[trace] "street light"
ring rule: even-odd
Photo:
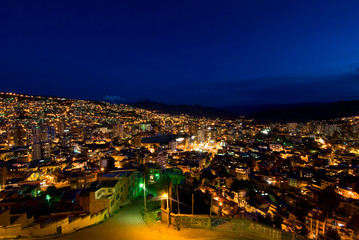
[[[168,200],[169,202],[168,196],[169,195],[165,193],[161,196],[167,199],[167,203],[166,207],[168,210],[169,206],[169,204]]]
[[[222,214],[222,207],[223,203],[221,202],[219,202],[219,205],[218,214]]]
[[[141,182],[140,187],[143,188],[144,196],[144,211],[146,212],[147,211],[146,202],[146,194],[145,181],[145,177],[142,179],[144,180],[143,185]]]
[[[167,202],[167,207],[166,205],[167,209],[168,221],[168,225],[170,225],[170,213],[169,209],[170,211],[169,206],[169,201],[168,194],[165,193],[161,196],[165,198],[166,198]]]

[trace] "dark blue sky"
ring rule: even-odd
[[[125,97],[128,101],[148,99],[169,103],[196,103],[215,106],[238,104],[286,103],[305,102],[322,102],[352,99],[359,99],[359,1],[287,1],[264,0],[204,1],[134,1],[63,1],[19,1],[5,0],[0,2],[0,67],[1,91],[12,91],[21,93],[51,95],[90,99],[102,99],[105,95]]]

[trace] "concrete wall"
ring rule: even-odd
[[[5,226],[10,225],[10,210],[1,210],[0,215],[0,227],[1,225]]]
[[[275,228],[258,223],[248,219],[234,218],[214,216],[204,215],[172,214],[171,212],[170,217],[170,221],[171,225],[182,227],[208,229],[220,231],[231,231],[240,233],[244,235],[249,235],[261,237],[265,239],[274,240],[279,240],[292,239],[292,234]],[[162,222],[168,224],[168,212],[164,209],[162,209]],[[299,235],[295,239],[306,239]]]
[[[171,214],[171,223],[175,225],[181,224],[179,225],[183,227],[197,228],[201,228],[210,229],[211,227],[211,217],[210,219],[209,215],[197,215]]]
[[[11,217],[12,221],[11,219],[12,224],[21,224],[22,227],[25,227],[32,223],[34,220],[34,216],[33,216],[30,218],[27,217],[27,213],[22,213],[24,214],[12,214]]]
[[[108,209],[106,209],[98,213],[91,215],[87,215],[82,217],[78,217],[72,218],[68,217],[43,225],[39,224],[29,227],[22,229],[20,235],[24,237],[39,237],[51,235],[57,235],[58,228],[61,228],[61,234],[67,234],[73,232],[82,228],[96,224],[104,220],[109,216]]]
[[[15,225],[1,226],[0,227],[0,238],[17,238],[21,233],[21,224],[13,224]]]

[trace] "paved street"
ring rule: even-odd
[[[129,240],[134,239],[138,240],[145,239],[162,239],[155,233],[151,232],[143,220],[140,211],[140,205],[130,204],[121,209],[118,214],[112,217],[105,222],[76,232],[56,239],[72,240],[75,239],[82,239],[89,240],[93,239],[99,240],[124,239]]]
[[[182,229],[178,231],[161,224],[158,224],[154,227],[149,228],[144,222],[140,212],[142,205],[140,201],[126,206],[119,211],[118,214],[112,217],[105,222],[76,232],[56,239],[69,240],[79,239],[90,240],[116,240],[121,239],[132,240],[149,240],[154,239],[158,240],[161,239],[165,240],[198,239],[214,240],[223,239],[258,239],[258,237],[252,236],[241,236],[237,233],[221,232],[199,229]]]

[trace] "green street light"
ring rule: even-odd
[[[143,185],[141,182],[140,187],[142,188],[143,186],[144,191],[143,189],[144,197],[144,211],[146,212],[147,211],[146,200],[146,184],[145,186],[146,182],[145,177],[143,177]]]
[[[51,198],[49,194],[46,195],[46,200],[49,202]]]

